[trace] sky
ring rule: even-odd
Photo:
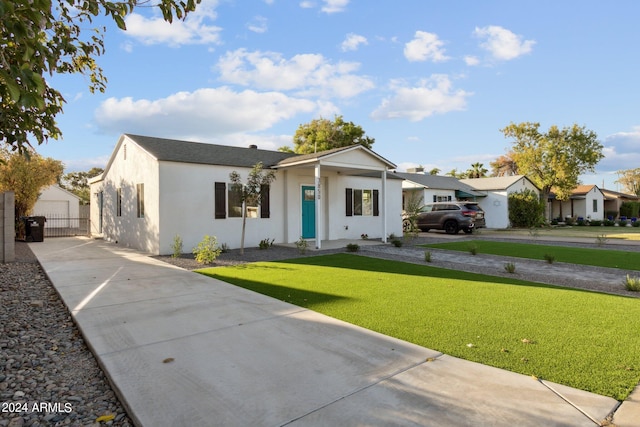
[[[583,126],[597,134],[605,156],[596,167],[596,172],[582,177],[582,182],[618,191],[616,171],[640,167],[640,24],[640,2],[633,0],[438,1],[422,0],[202,0],[195,13],[170,25],[152,8],[139,8],[126,19],[127,31],[121,31],[105,17],[85,25],[87,30],[105,24],[105,54],[97,59],[109,81],[106,93],[90,94],[88,77],[80,75],[54,76],[48,80],[68,101],[57,121],[64,137],[36,148],[41,155],[63,161],[66,173],[105,166],[121,134],[125,133],[246,147],[253,143],[266,150],[291,144],[297,127],[320,117],[332,120],[337,114],[361,127],[374,141],[373,150],[398,166],[398,172],[417,166],[432,169],[465,171],[478,161],[490,170],[489,163],[507,152],[512,143],[499,131],[511,123],[538,122],[543,132],[551,126]]]

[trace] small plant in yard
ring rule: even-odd
[[[308,242],[301,236],[295,243],[296,246],[300,254],[305,254],[307,250],[308,246]]]
[[[535,239],[539,238],[540,234],[540,229],[537,227],[530,227],[528,231],[530,238],[535,240]]]
[[[192,251],[195,256],[196,261],[201,264],[210,264],[221,254],[221,250],[218,246],[216,237],[214,236],[205,235],[203,239]]]
[[[509,273],[515,273],[516,267],[515,263],[509,262],[504,265],[505,271],[507,271]]]
[[[602,246],[606,244],[608,240],[607,235],[605,234],[599,234],[596,238],[596,242],[597,246]]]
[[[431,263],[431,252],[429,251],[425,251],[424,254],[424,261],[429,263],[430,261]]]
[[[632,227],[640,227],[640,220],[637,220],[635,221],[632,222]]]
[[[555,256],[550,254],[544,254],[544,259],[548,262],[546,263],[552,264],[555,260]]]
[[[476,255],[478,251],[478,246],[475,244],[469,244],[468,248],[469,252],[473,255]]]
[[[394,239],[392,242],[392,244],[396,247],[400,247],[404,244],[403,243],[402,241],[398,239]]]
[[[636,292],[640,291],[640,277],[636,276],[631,276],[627,274],[625,282],[625,287],[628,291],[632,291]]]
[[[173,242],[171,246],[172,251],[172,255],[170,255],[174,258],[179,258],[183,252],[183,243],[182,239],[179,235],[175,235],[177,236],[174,236]]]
[[[221,252],[223,253],[227,253],[230,249],[227,243],[222,243],[222,245],[220,247]]]
[[[392,234],[389,234],[388,239],[392,241],[397,239],[397,238],[394,233],[390,233]]]
[[[274,245],[273,244],[275,239],[271,239],[267,238],[262,240],[259,242],[259,249],[267,249]]]
[[[348,243],[350,244],[347,244],[346,248],[348,252],[357,252],[359,249],[360,248],[358,244],[352,243]]]

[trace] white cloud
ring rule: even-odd
[[[418,121],[437,113],[442,114],[447,112],[464,110],[466,106],[466,100],[472,93],[461,90],[453,90],[449,77],[445,75],[433,75],[429,78],[422,80],[415,87],[410,87],[400,82],[392,82],[392,89],[394,93],[392,97],[384,99],[381,104],[371,115],[375,120],[401,118],[413,121]]]
[[[465,63],[469,66],[475,66],[479,65],[480,61],[477,57],[468,55],[464,57],[464,59]]]
[[[618,132],[608,136],[602,142],[604,147],[603,152],[605,156],[596,167],[598,171],[614,171],[626,169],[631,169],[639,167],[640,163],[640,126],[636,126],[629,132]]]
[[[324,5],[321,7],[321,11],[330,14],[344,11],[350,0],[323,0]]]
[[[351,33],[349,33],[341,45],[341,49],[343,52],[350,51],[354,51],[358,49],[360,45],[367,45],[368,43],[367,39],[363,36]]]
[[[228,52],[217,62],[216,67],[220,73],[220,81],[246,86],[251,86],[266,90],[292,91],[301,96],[317,96],[325,98],[350,98],[374,87],[373,83],[369,78],[353,74],[359,67],[359,63],[351,62],[339,62],[333,65],[320,54],[304,54],[296,55],[289,59],[283,58],[281,54],[273,52],[247,51],[242,48],[235,51]]]
[[[247,28],[251,31],[255,32],[256,33],[264,33],[268,30],[267,19],[267,18],[261,16],[258,16],[254,17],[253,21],[248,24],[247,23]]]
[[[125,132],[174,137],[189,135],[205,140],[229,134],[261,131],[269,128],[280,121],[289,119],[300,113],[311,113],[317,110],[318,105],[312,101],[289,97],[281,93],[271,92],[260,93],[250,90],[235,92],[227,87],[199,89],[193,92],[180,92],[164,98],[154,100],[125,98],[110,98],[103,102],[95,112],[95,120],[99,128],[106,132],[121,133]]]
[[[306,1],[301,1],[299,4],[301,8],[311,8],[315,7],[315,2],[311,1],[308,1],[304,0]]]
[[[172,47],[178,47],[182,45],[197,44],[219,44],[221,27],[210,25],[208,21],[214,21],[217,16],[215,9],[217,1],[203,1],[194,12],[190,13],[185,20],[174,19],[171,24],[167,22],[160,16],[147,17],[134,12],[125,19],[127,30],[125,34],[138,40],[147,45],[160,44],[166,44]]]
[[[499,26],[488,26],[480,28],[476,27],[474,35],[483,40],[480,45],[484,49],[488,51],[494,59],[501,60],[511,60],[523,55],[531,52],[534,44],[537,43],[533,40],[523,40],[522,36],[515,34],[509,30]]]
[[[443,48],[444,42],[440,40],[436,34],[422,31],[416,31],[413,40],[405,44],[404,53],[405,57],[411,62],[420,61],[425,61],[429,60],[435,62],[442,62],[450,59],[445,55],[445,51]]]

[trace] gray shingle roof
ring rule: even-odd
[[[471,195],[478,196],[484,196],[484,194],[476,192],[473,187],[462,182],[458,179],[454,177],[437,175],[431,175],[415,173],[408,173],[396,172],[397,175],[405,179],[416,183],[422,185],[427,188],[433,189],[454,190],[462,191]]]
[[[163,161],[218,165],[250,168],[258,162],[262,162],[265,167],[270,167],[289,157],[296,156],[296,154],[252,148],[248,148],[202,143],[159,138],[128,134],[124,134],[132,140],[158,160]]]

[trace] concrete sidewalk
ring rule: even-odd
[[[451,357],[206,277],[162,263],[139,252],[101,241],[82,238],[56,238],[29,245],[73,315],[85,338],[135,423],[141,426],[416,426],[594,426],[611,414],[619,404],[613,399]]]

